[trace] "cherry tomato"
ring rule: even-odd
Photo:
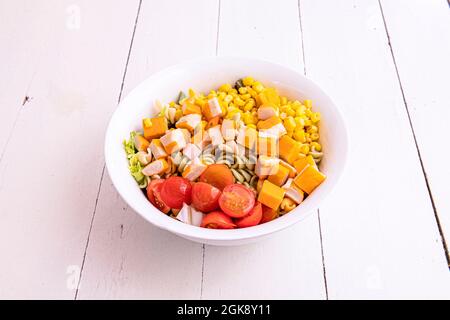
[[[235,220],[235,224],[240,228],[250,227],[259,224],[262,218],[262,206],[260,202],[257,202],[256,204],[247,216],[245,216],[242,218]]]
[[[165,204],[166,204],[171,208],[177,209],[181,209],[184,203],[191,205],[192,186],[189,180],[181,177],[173,176],[166,179],[162,185],[161,192],[161,198]]]
[[[224,188],[222,194],[219,199],[219,204],[222,211],[231,217],[236,218],[241,218],[247,215],[254,206],[255,202],[255,194],[248,188],[242,185],[238,184],[231,184]]]
[[[199,178],[199,181],[208,183],[212,185],[222,191],[226,186],[234,183],[234,177],[230,169],[224,164],[213,164],[209,165]]]
[[[270,222],[268,221],[274,220],[277,216],[278,215],[276,210],[274,210],[264,205],[262,205],[262,218],[260,222],[261,223]]]
[[[159,179],[157,180],[153,180],[147,187],[147,196],[150,202],[159,210],[166,214],[170,211],[170,207],[168,206],[162,201],[160,192],[164,181],[163,179]]]
[[[236,227],[231,218],[227,215],[220,211],[216,211],[209,213],[204,216],[201,225],[201,227],[209,228],[214,229],[231,229]]]
[[[198,182],[193,185],[192,192],[192,206],[196,209],[203,212],[209,212],[218,209],[219,205],[218,201],[221,194],[220,190],[209,184],[202,182]]]

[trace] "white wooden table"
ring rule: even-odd
[[[0,122],[0,298],[51,298],[74,299],[113,298],[190,298],[194,299],[239,298],[336,299],[359,298],[450,298],[449,246],[450,242],[450,156],[448,140],[450,136],[450,8],[446,0],[290,0],[94,1],[63,1],[1,0],[0,5]],[[103,139],[108,120],[122,97],[153,72],[186,59],[214,55],[239,55],[259,57],[296,68],[321,85],[343,111],[349,126],[351,149],[348,169],[339,186],[322,208],[310,218],[264,242],[240,247],[211,247],[189,242],[152,226],[130,209],[116,193],[104,168]]]

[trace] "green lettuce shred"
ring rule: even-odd
[[[124,140],[123,143],[124,147],[129,163],[129,170],[131,174],[134,178],[138,184],[140,188],[145,188],[147,185],[147,178],[142,172],[143,167],[139,161],[136,152],[137,152],[134,141],[137,134],[137,131],[131,131],[129,140]]]
[[[135,137],[137,133],[136,131],[132,131],[131,133],[130,131],[130,136],[129,140],[124,140],[123,143],[126,154],[128,159],[130,159],[135,153],[136,155],[137,149],[136,151],[134,140],[135,142]]]

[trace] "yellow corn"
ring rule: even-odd
[[[289,116],[290,117],[285,118],[283,124],[287,131],[293,131],[295,129],[296,125],[295,121],[293,117]]]
[[[252,98],[251,94],[247,93],[248,94],[243,94],[241,95],[241,99],[245,100],[244,101],[248,100]]]
[[[311,109],[312,105],[312,101],[310,100],[304,100],[304,105],[309,109]]]
[[[192,98],[196,96],[196,92],[191,88],[189,88],[188,93],[190,98]]]
[[[264,86],[259,82],[257,82],[259,81],[255,82],[252,84],[252,88],[258,93],[262,92],[264,90]]]
[[[245,87],[240,87],[238,90],[239,93],[242,94],[246,94],[247,92],[247,88]]]
[[[253,108],[253,104],[249,102],[250,103],[246,103],[243,109],[245,110],[243,111],[251,111]]]
[[[256,125],[252,123],[251,123],[246,126],[250,128],[256,129]]]
[[[228,83],[221,85],[218,90],[219,91],[227,93],[228,92],[232,89],[231,85]]]
[[[295,130],[294,133],[293,138],[297,141],[302,143],[306,142],[306,138],[305,133],[302,129],[298,130]]]
[[[251,77],[248,76],[244,78],[243,77],[242,81],[245,86],[252,86],[254,82],[254,79]]]
[[[245,103],[240,97],[236,97],[233,101],[234,101],[235,105],[240,106],[238,107],[242,107],[246,104]]]
[[[296,114],[296,112],[292,109],[288,109],[286,112],[288,116],[294,117]]]
[[[311,140],[313,141],[317,141],[319,138],[319,134],[317,133],[312,133],[310,136]]]
[[[283,105],[287,104],[287,100],[288,101],[286,97],[282,96],[281,98],[280,96],[280,104]]]

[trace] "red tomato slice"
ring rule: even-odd
[[[159,210],[166,214],[170,211],[170,207],[168,206],[162,201],[160,193],[161,191],[162,185],[165,181],[163,179],[159,179],[157,180],[153,180],[147,187],[147,196],[150,202]]]
[[[200,227],[215,229],[232,229],[236,227],[231,218],[222,212],[220,211],[216,211],[209,213],[204,216]]]
[[[210,164],[206,169],[199,178],[199,181],[208,183],[212,185],[222,191],[227,185],[233,184],[235,180],[233,175],[230,169],[224,164]]]
[[[225,187],[219,200],[219,204],[224,213],[234,218],[240,218],[246,216],[251,210],[254,206],[255,202],[255,194],[248,188],[242,185],[238,184],[232,184]]]
[[[236,223],[237,227],[242,228],[254,226],[259,224],[262,218],[262,206],[260,202],[257,202],[255,206],[253,208],[248,215],[242,218],[235,220],[235,225]]]
[[[171,208],[177,209],[181,209],[184,203],[191,204],[191,200],[192,188],[191,184],[189,180],[181,177],[173,176],[166,179],[162,185],[161,192],[161,198],[165,204],[166,204]]]
[[[264,205],[262,205],[262,218],[260,222],[261,223],[269,222],[270,221],[274,220],[277,216],[278,215],[277,211],[270,208]]]
[[[209,212],[218,209],[219,205],[219,198],[221,194],[221,191],[209,184],[202,182],[198,182],[193,185],[192,192],[192,206],[197,210],[204,212]]]

